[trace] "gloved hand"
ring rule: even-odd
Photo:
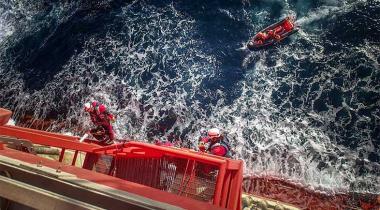
[[[116,121],[116,117],[112,115],[109,116],[110,123],[115,123]]]
[[[200,141],[198,145],[199,150],[203,152],[206,152],[209,146],[210,146],[209,142]]]
[[[198,149],[203,152],[205,152],[206,148],[205,143],[204,142],[200,142],[198,145]]]

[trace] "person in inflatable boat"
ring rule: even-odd
[[[290,18],[292,17],[287,17],[282,24],[273,29],[266,32],[260,32],[255,36],[253,41],[251,41],[248,43],[249,47],[253,48],[254,44],[256,44],[260,45],[267,41],[269,39],[274,39],[278,42],[281,38],[282,37],[278,34],[285,33],[292,31],[294,28],[294,24],[292,19]]]

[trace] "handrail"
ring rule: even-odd
[[[49,132],[43,132],[31,129],[26,129],[21,127],[15,126],[10,126],[0,126],[0,135],[10,136],[22,139],[28,140],[35,144],[45,145],[62,148],[74,150],[80,150],[84,152],[92,152],[94,149],[102,147],[101,146],[93,144],[82,143],[74,138],[67,136],[62,135],[61,137],[57,137],[54,135],[49,135]]]
[[[3,125],[5,125],[9,120],[12,114],[12,112],[8,110],[1,108],[0,109],[0,126]]]
[[[96,144],[91,144],[79,141],[78,137],[71,136],[55,133],[16,126],[5,125],[10,118],[12,112],[0,108],[0,135],[10,136],[16,138],[27,140],[34,144],[46,145],[61,148],[59,162],[63,161],[66,149],[74,150],[76,152],[70,165],[75,165],[76,159],[78,152],[86,152],[86,158],[83,164],[83,168],[91,169],[98,160],[103,161],[100,157],[105,156],[122,157],[122,160],[129,161],[133,164],[137,163],[141,165],[145,160],[149,164],[153,162],[155,164],[166,158],[171,161],[177,160],[179,164],[184,160],[188,160],[183,176],[187,176],[188,172],[188,167],[195,167],[189,163],[198,164],[202,164],[206,167],[217,167],[217,176],[212,179],[212,186],[213,192],[208,199],[212,200],[214,205],[231,209],[237,209],[241,208],[240,199],[242,179],[242,160],[234,160],[227,158],[183,148],[167,147],[141,142],[130,141],[103,147]],[[182,177],[180,183],[179,194],[186,192],[185,189],[190,188],[189,182],[193,183],[202,182],[202,178],[196,180],[194,171],[191,171],[189,179],[186,184],[185,177]],[[157,181],[157,177],[152,177],[152,183]],[[129,167],[126,162],[120,166]],[[98,168],[104,163],[99,161]],[[138,184],[140,179],[135,180]],[[116,165],[116,162],[111,163]],[[143,172],[146,174],[147,170]],[[160,167],[159,165],[154,167]]]

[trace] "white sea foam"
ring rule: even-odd
[[[9,20],[8,16],[9,16],[10,11],[5,9],[5,8],[0,7],[0,43],[1,43],[3,39],[13,34],[14,28],[12,24]]]

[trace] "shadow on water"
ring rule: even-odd
[[[374,113],[378,112],[377,104],[380,100],[380,95],[374,90],[369,89],[368,87],[374,87],[380,83],[380,73],[374,69],[375,67],[368,59],[368,49],[364,46],[369,45],[380,45],[380,8],[373,0],[366,3],[359,4],[351,11],[337,17],[333,24],[326,25],[327,31],[325,38],[324,36],[326,53],[339,54],[343,52],[343,56],[331,63],[332,66],[340,69],[340,72],[334,75],[334,83],[336,87],[331,89],[327,92],[325,97],[327,104],[339,108],[344,102],[353,109],[343,109],[338,112],[334,121],[331,122],[330,126],[333,131],[333,135],[340,135],[338,142],[353,149],[358,148],[364,139],[372,139],[375,147],[375,151],[379,149],[380,136]],[[339,81],[339,78],[345,78],[349,80],[351,84],[351,89],[342,91],[347,85],[347,81]],[[379,161],[379,156],[371,153],[367,156],[372,160]],[[362,50],[350,50],[356,48]]]
[[[237,49],[241,47],[242,40],[246,40],[249,36],[249,28],[250,28],[239,13],[242,12],[242,3],[235,1],[183,1],[175,3],[174,7],[179,11],[194,18],[201,37],[204,42],[204,47],[203,51],[207,53],[215,56],[219,65],[215,77],[209,78],[203,81],[202,88],[209,94],[196,96],[207,104],[215,104],[219,99],[215,93],[218,90],[226,94],[226,105],[231,103],[241,94],[241,89],[237,83],[244,78],[244,72],[241,66],[241,61],[244,57],[245,53]]]
[[[51,80],[62,68],[75,53],[81,51],[86,39],[92,36],[103,36],[110,28],[120,7],[129,1],[114,0],[116,1],[89,2],[85,2],[64,21],[58,17],[54,17],[43,24],[40,29],[25,37],[20,40],[12,47],[8,49],[8,53],[16,57],[14,64],[16,69],[24,74],[25,88],[31,90],[39,90],[43,88],[47,82]],[[37,19],[43,19],[52,12],[51,7],[46,7],[45,13],[38,16]]]
[[[329,32],[327,35],[331,42],[336,43],[355,45],[360,45],[364,43],[364,41],[373,41],[379,44],[380,30],[380,8],[377,3],[373,1],[369,1],[368,3],[359,4],[351,11],[340,16],[338,16],[336,22],[335,20],[333,25],[326,22]],[[338,50],[340,49],[332,48]]]

